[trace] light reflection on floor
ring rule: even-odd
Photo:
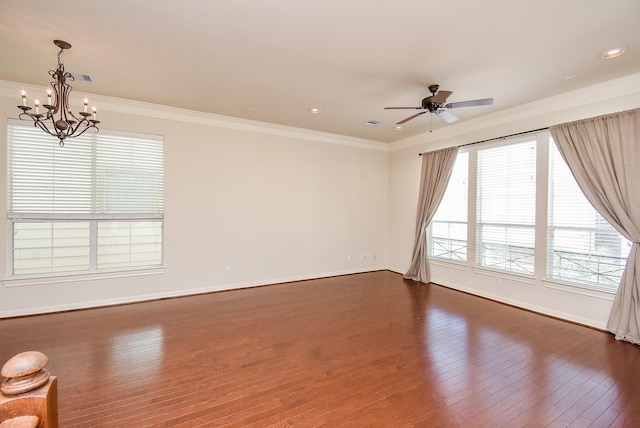
[[[424,344],[432,377],[437,380],[437,388],[441,390],[448,410],[453,414],[474,413],[503,407],[513,413],[504,412],[505,421],[519,416],[515,409],[519,409],[533,419],[554,411],[549,407],[560,394],[574,395],[577,402],[581,396],[601,390],[617,394],[609,388],[615,388],[615,379],[595,368],[579,364],[574,358],[570,360],[553,353],[553,343],[545,344],[543,348],[532,348],[529,342],[516,340],[508,334],[509,326],[504,332],[471,323],[463,316],[432,306],[426,313],[424,329]]]
[[[114,337],[111,341],[110,347],[111,357],[110,362],[117,371],[124,373],[129,377],[139,378],[141,380],[147,379],[152,380],[156,376],[160,374],[164,344],[164,336],[162,327],[153,327],[131,332],[124,333]]]

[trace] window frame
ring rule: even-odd
[[[428,256],[429,263],[445,266],[454,269],[469,269],[476,273],[495,278],[495,284],[499,286],[501,278],[528,285],[540,284],[548,288],[610,300],[614,298],[617,288],[606,288],[596,285],[553,278],[548,270],[548,249],[549,193],[550,179],[549,175],[551,158],[549,143],[553,141],[547,129],[501,140],[470,144],[460,148],[469,153],[467,237],[467,261],[463,262]],[[515,144],[532,140],[536,140],[536,198],[534,232],[535,236],[535,245],[533,257],[534,271],[531,275],[479,265],[477,258],[477,207],[478,151],[482,149],[499,146]],[[425,232],[427,239],[427,247],[431,245],[428,226]]]
[[[476,170],[475,179],[475,200],[476,204],[474,212],[474,218],[473,229],[476,239],[475,249],[476,253],[472,263],[476,268],[491,271],[501,272],[505,274],[520,277],[528,277],[533,278],[536,274],[537,269],[536,262],[536,249],[538,245],[536,234],[539,216],[537,211],[538,205],[538,173],[539,159],[538,142],[535,136],[528,135],[523,137],[505,140],[500,142],[494,142],[490,144],[480,144],[473,148],[476,154],[475,163]],[[534,192],[533,203],[534,207],[533,224],[531,225],[513,222],[497,222],[481,220],[479,215],[481,208],[480,202],[479,163],[479,151],[496,149],[518,145],[523,145],[529,143],[534,143],[533,151],[535,158],[532,164],[536,177],[534,181]],[[481,250],[481,238],[482,232],[481,225],[488,227],[504,228],[505,232],[518,229],[532,231],[532,259],[531,266],[532,272],[528,272],[524,269],[520,270],[503,268],[484,264],[481,264],[480,260],[484,253]],[[505,263],[514,263],[511,257]],[[509,245],[509,247],[519,247],[515,245]],[[518,248],[527,248],[521,246]]]
[[[161,170],[160,195],[160,212],[94,212],[39,212],[35,213],[25,212],[13,212],[9,209],[11,181],[9,165],[10,160],[9,153],[10,147],[9,134],[12,127],[25,127],[29,125],[19,120],[9,119],[7,125],[7,174],[6,178],[7,204],[6,228],[7,232],[7,268],[2,283],[7,286],[16,286],[75,281],[157,274],[165,271],[164,258],[164,242],[165,238],[164,227],[164,137],[157,135],[109,130],[101,130],[100,134],[94,133],[87,135],[93,145],[96,138],[128,138],[159,142]],[[52,271],[15,274],[14,269],[15,258],[14,253],[15,247],[13,235],[15,225],[22,223],[48,223],[52,225],[66,222],[76,222],[87,223],[90,231],[89,245],[85,247],[91,255],[86,269],[65,271]],[[142,222],[159,223],[159,241],[154,245],[159,246],[159,263],[147,264],[130,264],[116,267],[98,268],[97,263],[100,246],[97,235],[99,222]],[[52,143],[60,150],[67,149],[58,147],[58,140],[52,137]],[[98,173],[92,160],[92,176]],[[94,187],[91,198],[95,200],[97,191]],[[129,255],[133,255],[134,251],[130,250]],[[130,241],[134,235],[129,235]],[[52,244],[51,249],[56,248]]]

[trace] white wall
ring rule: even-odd
[[[448,126],[432,133],[393,143],[389,164],[389,269],[403,274],[409,267],[414,237],[415,222],[421,163],[419,153],[535,129],[584,118],[640,107],[640,73],[581,90],[533,103],[476,120]],[[439,262],[431,264],[433,282],[467,292],[595,327],[604,330],[614,295],[543,282],[541,277],[527,282],[513,276],[473,269],[470,262],[467,266]],[[496,277],[500,277],[500,284],[496,284]]]
[[[10,281],[7,270],[9,253],[6,221],[0,232],[0,315],[4,317],[227,289],[379,269],[387,267],[388,148],[386,144],[137,103],[92,96],[92,102],[98,106],[102,128],[164,135],[165,146],[165,269],[160,273],[127,277],[89,277],[82,280],[69,276],[56,281]],[[4,166],[0,178],[0,197],[6,202],[6,118],[16,117],[20,85],[0,81],[0,162]],[[44,92],[45,88],[28,87],[29,93]],[[6,203],[1,203],[0,214],[6,220]],[[225,266],[231,269],[231,275],[225,275]]]

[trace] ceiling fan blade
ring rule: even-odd
[[[397,125],[400,125],[405,123],[429,111],[425,110],[409,117],[399,122],[397,122]]]
[[[448,97],[452,94],[452,91],[446,91],[442,90],[436,93],[436,94],[426,98],[426,101],[433,103],[438,104],[444,103]]]
[[[456,122],[459,119],[451,113],[445,110],[440,110],[435,112],[435,114],[448,123]]]
[[[383,109],[421,109],[424,107],[386,107]]]
[[[452,108],[467,107],[474,106],[491,105],[495,99],[491,98],[487,98],[485,99],[470,100],[468,101],[456,102],[447,104],[443,107],[447,108]]]

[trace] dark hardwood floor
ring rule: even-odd
[[[136,304],[29,317],[0,320],[0,364],[21,351],[38,350],[49,356],[48,370],[58,377],[60,427],[144,427],[148,426],[267,427],[522,427],[640,427],[640,347],[616,341],[610,334],[539,315],[434,285],[423,285],[403,280],[399,274],[384,271]]]

